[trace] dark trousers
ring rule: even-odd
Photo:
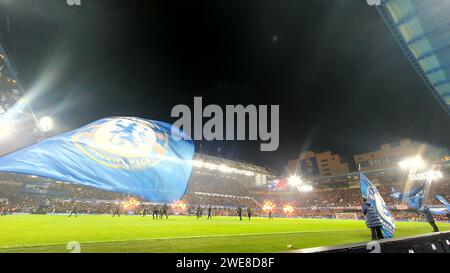
[[[384,237],[382,233],[381,227],[377,227],[375,228],[371,228],[372,240],[376,240],[383,239]]]
[[[71,217],[73,215],[75,215],[76,218],[78,215],[79,214],[75,211],[71,211],[70,215],[68,216]]]
[[[117,215],[119,218],[120,216],[120,212],[119,211],[115,211],[112,216],[113,217]]]
[[[160,215],[161,220],[165,214],[166,218],[167,220],[168,218],[168,216],[167,211],[162,211]]]
[[[429,223],[432,227],[433,228],[433,232],[439,232],[439,230],[436,224],[434,223],[436,222],[429,222]]]
[[[153,211],[152,216],[154,220],[156,216],[156,220],[158,217],[158,212],[157,211]]]
[[[210,215],[209,213],[207,219],[212,219],[211,213]]]

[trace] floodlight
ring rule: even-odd
[[[299,186],[302,182],[302,181],[299,176],[295,175],[291,175],[287,180],[288,180],[288,184],[292,186]]]
[[[417,170],[425,167],[426,166],[426,162],[419,156],[414,157],[408,158],[407,158],[399,162],[399,165],[402,170]]]
[[[39,125],[42,131],[44,132],[48,132],[52,130],[53,128],[54,123],[52,118],[47,116],[45,116],[39,120]]]

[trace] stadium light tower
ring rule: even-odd
[[[431,182],[436,181],[444,178],[443,173],[435,167],[432,167],[431,169],[418,173],[411,174],[409,175],[409,179],[413,181],[417,181],[424,180],[428,182],[429,183],[433,183]]]
[[[426,167],[426,162],[419,156],[414,156],[416,157],[407,158],[399,162],[399,165],[402,170],[406,171],[417,170],[422,169]]]
[[[291,175],[287,180],[289,185],[297,187],[301,185],[302,183],[302,181],[300,177],[296,175]]]
[[[429,170],[426,174],[427,174],[427,181],[431,182],[430,183],[436,180],[438,180],[443,179],[443,175],[441,171],[431,169],[433,170]]]
[[[52,118],[47,116],[45,116],[39,120],[39,125],[42,131],[46,133],[52,130],[54,126],[54,122]]]

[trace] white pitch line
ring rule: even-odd
[[[319,230],[315,231],[311,230],[303,231],[297,231],[277,232],[255,233],[230,234],[225,234],[203,235],[185,236],[171,237],[149,238],[139,238],[118,240],[108,241],[90,241],[80,242],[80,244],[107,244],[123,242],[132,241],[140,241],[159,240],[182,239],[210,238],[211,237],[227,237],[248,236],[271,235],[291,234],[310,233],[317,233],[332,232],[349,231],[362,230],[366,228],[360,228],[358,229],[346,229],[324,230]],[[57,246],[66,243],[53,243],[51,244],[36,244],[24,245],[4,246],[0,246],[0,249],[21,248],[26,248],[48,246]]]

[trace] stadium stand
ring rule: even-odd
[[[237,207],[249,207],[254,209],[256,214],[264,217],[268,213],[262,210],[262,204],[267,200],[271,200],[275,205],[272,216],[285,217],[322,218],[336,218],[336,214],[343,213],[356,213],[358,217],[362,219],[361,206],[360,188],[351,188],[333,187],[318,188],[311,192],[282,191],[284,192],[256,191],[240,183],[239,179],[224,179],[222,175],[202,175],[197,173],[193,176],[182,202],[190,208],[213,206],[215,215],[235,215]],[[113,212],[117,204],[125,202],[132,196],[104,191],[63,182],[34,177],[19,175],[3,175],[0,184],[0,211],[7,210],[11,213],[68,213],[76,207],[79,213],[85,213],[108,214]],[[419,221],[423,220],[423,215],[413,210],[408,210],[406,206],[394,200],[390,196],[391,185],[400,190],[404,189],[405,184],[397,183],[377,186],[384,198],[396,220],[406,220]],[[441,205],[434,197],[437,193],[450,200],[450,181],[443,180],[432,185],[429,191],[428,204],[433,205]],[[140,197],[133,196],[140,201],[140,205],[124,209],[124,213],[136,214],[141,212],[145,206],[161,205],[142,201]],[[283,211],[283,204],[289,204],[294,207],[294,211],[288,214]],[[173,214],[188,214],[187,210],[179,210],[173,207]],[[441,215],[434,217],[439,221],[449,221],[448,216]]]
[[[131,196],[127,194],[119,194],[59,181],[25,175],[11,174],[2,174],[0,180],[0,211],[7,210],[11,213],[67,213],[76,208],[79,213],[111,213],[118,203],[122,203],[132,197],[140,200],[141,205],[128,208],[124,208],[124,213],[140,213],[146,206],[155,205],[150,202],[143,202],[140,196]],[[271,170],[247,163],[227,160],[214,157],[196,154],[193,172],[187,191],[181,201],[192,207],[200,206],[205,207],[210,206],[216,208],[216,214],[223,215],[234,212],[237,207],[245,207],[258,208],[259,204],[250,194],[250,190],[259,184],[266,182],[273,177]],[[187,211],[179,212],[174,209],[174,213],[187,213]]]

